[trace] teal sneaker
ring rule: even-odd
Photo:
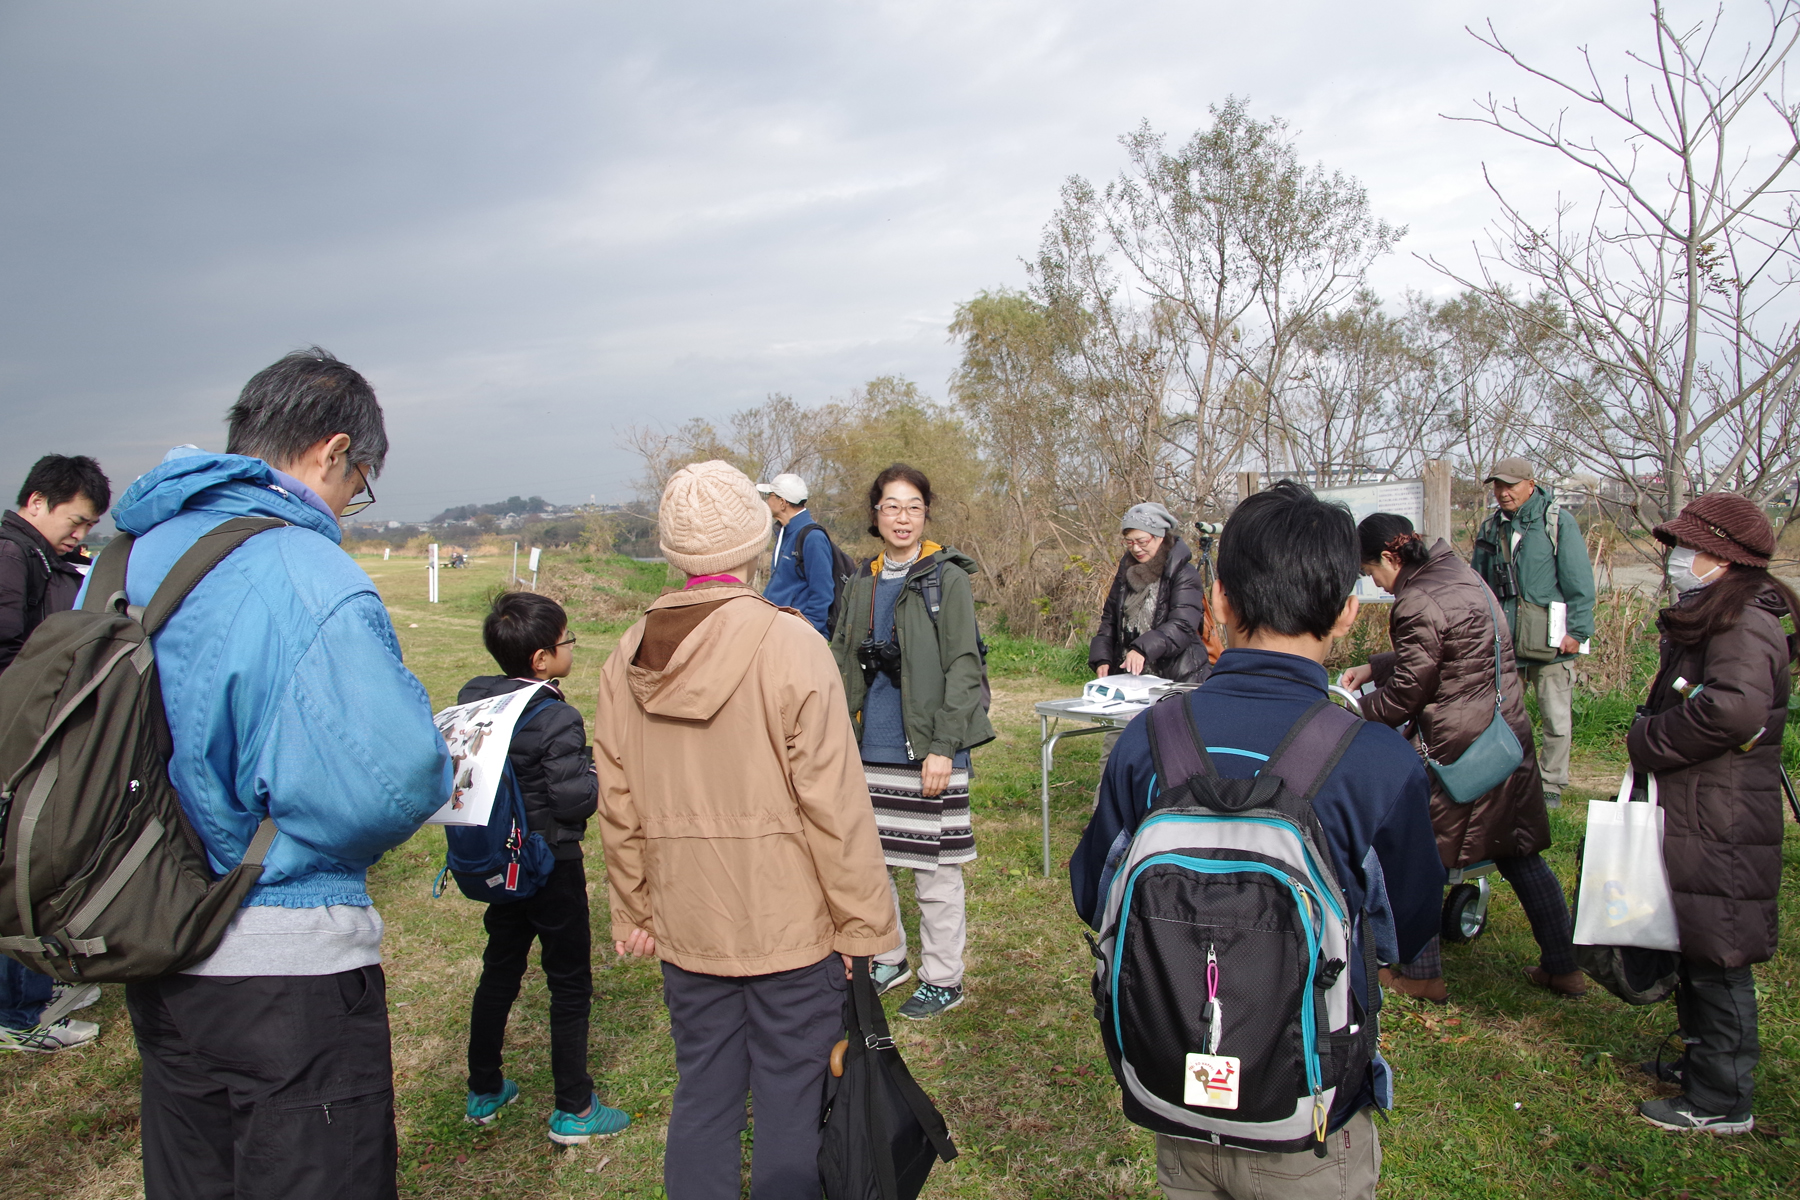
[[[504,1079],[501,1091],[491,1094],[479,1094],[472,1091],[467,1094],[465,1122],[486,1126],[499,1118],[501,1109],[517,1100],[520,1094],[518,1085],[510,1079]]]
[[[629,1115],[622,1111],[601,1104],[596,1095],[591,1095],[587,1116],[573,1114],[560,1109],[554,1110],[549,1120],[549,1139],[561,1145],[583,1144],[596,1137],[609,1137],[626,1129],[632,1123]]]
[[[911,996],[898,1010],[900,1016],[916,1020],[934,1017],[961,1004],[964,998],[961,986],[945,987],[922,982]]]
[[[912,970],[906,961],[896,964],[874,963],[871,969],[871,978],[877,994],[883,994],[912,978]]]

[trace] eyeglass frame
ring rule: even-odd
[[[363,465],[352,463],[351,465],[356,469],[361,480],[361,487],[340,513],[340,518],[359,514],[378,501],[370,485],[368,476]],[[369,498],[365,501],[358,501],[353,497],[367,492]]]
[[[875,506],[874,511],[887,515],[892,519],[903,513],[917,518],[925,515],[929,510],[929,506],[922,503],[902,506],[892,499],[886,499]]]
[[[1143,538],[1135,539],[1127,537],[1122,539],[1126,547],[1134,549],[1144,549],[1161,540],[1161,535],[1147,535]]]

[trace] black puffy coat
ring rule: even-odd
[[[1090,642],[1089,667],[1105,665],[1118,670],[1127,651],[1135,649],[1146,658],[1145,672],[1176,682],[1200,683],[1210,670],[1210,657],[1203,637],[1206,602],[1203,585],[1187,545],[1180,537],[1169,535],[1162,548],[1164,559],[1150,631],[1130,641],[1122,623],[1121,610],[1127,589],[1126,571],[1137,563],[1129,553],[1123,556],[1106,600],[1097,631]]]
[[[515,728],[508,754],[522,792],[530,828],[543,835],[558,860],[582,859],[581,844],[587,821],[597,810],[598,786],[581,713],[564,701],[553,683],[546,686],[558,699],[539,707]],[[530,680],[496,676],[473,678],[458,694],[459,705],[530,687]]]

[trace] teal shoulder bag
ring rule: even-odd
[[[1460,804],[1470,803],[1500,785],[1517,769],[1524,757],[1523,747],[1502,716],[1503,692],[1501,682],[1501,624],[1491,596],[1483,585],[1494,627],[1495,675],[1495,710],[1491,722],[1478,738],[1452,763],[1442,763],[1427,757],[1427,765],[1451,799]]]

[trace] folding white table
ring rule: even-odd
[[[1038,702],[1033,708],[1040,718],[1040,752],[1043,870],[1046,877],[1052,875],[1050,837],[1051,829],[1050,806],[1050,777],[1056,745],[1062,739],[1122,729],[1149,705],[1137,705],[1125,711],[1103,714],[1071,711],[1089,706],[1091,701],[1078,697],[1069,699]],[[1086,722],[1070,728],[1057,728],[1064,720]]]

